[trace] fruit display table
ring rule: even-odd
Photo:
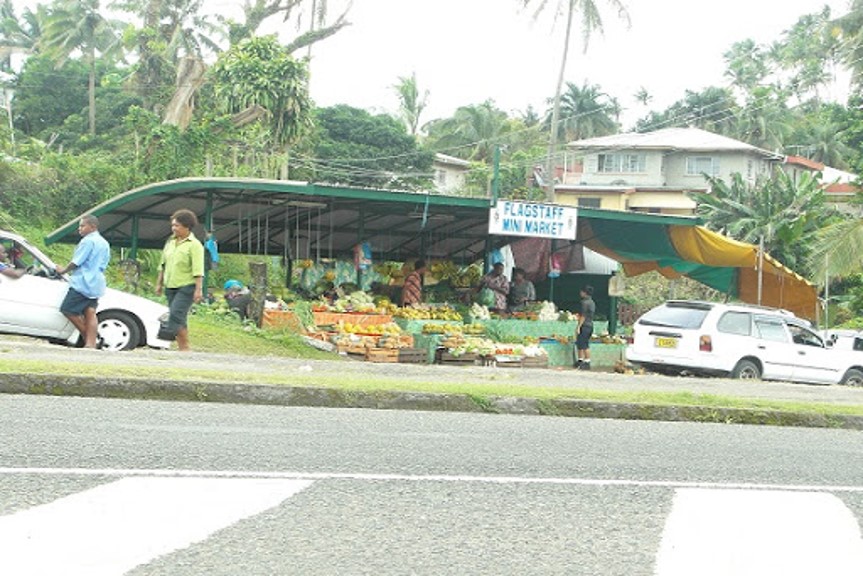
[[[478,321],[486,327],[486,333],[496,339],[507,341],[520,337],[563,337],[574,339],[576,329],[578,325],[576,321],[543,321],[508,319],[494,319],[490,320]],[[594,334],[600,334],[607,331],[607,322],[601,321],[594,321]]]
[[[313,312],[315,324],[319,326],[328,325],[336,325],[342,322],[362,326],[366,326],[387,324],[393,321],[393,317],[388,314],[341,313],[329,312]]]

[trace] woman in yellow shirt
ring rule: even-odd
[[[164,287],[170,311],[169,319],[164,331],[168,337],[174,334],[180,351],[189,351],[189,342],[187,320],[189,311],[193,303],[201,302],[203,298],[202,289],[204,270],[204,247],[191,230],[198,224],[196,215],[190,210],[182,209],[175,212],[171,217],[172,236],[168,239],[164,247],[155,289],[157,295],[161,294]]]

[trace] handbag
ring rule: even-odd
[[[157,333],[157,338],[164,340],[171,341],[176,340],[176,330],[170,329],[166,323],[160,323],[159,329]]]

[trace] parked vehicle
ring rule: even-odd
[[[16,279],[4,276],[0,278],[0,332],[28,335],[76,345],[80,335],[71,323],[59,310],[68,288],[68,277],[55,274],[55,263],[37,248],[18,235],[0,230],[0,242],[5,246],[14,266],[27,271],[25,275]],[[146,345],[166,349],[171,343],[157,338],[160,321],[167,318],[168,310],[166,306],[132,294],[109,288],[104,296],[100,299],[97,311],[99,344],[102,349],[113,350],[126,350]]]
[[[856,386],[863,386],[863,355],[852,351],[829,347],[807,322],[786,311],[755,306],[694,301],[670,301],[647,312],[634,325],[633,342],[627,347],[626,356],[629,361],[650,370],[663,373],[693,373],[731,376],[737,378],[779,380],[826,384],[839,383]]]
[[[825,343],[832,348],[839,350],[846,350],[863,351],[863,333],[853,330],[831,330],[833,329],[824,332]]]

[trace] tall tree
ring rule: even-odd
[[[842,59],[852,72],[852,83],[858,87],[863,86],[863,0],[852,0],[848,13],[835,19],[832,22],[839,35],[839,48]]]
[[[215,96],[228,113],[237,114],[260,109],[265,111],[270,139],[274,147],[287,153],[293,143],[310,129],[312,105],[308,90],[308,71],[305,63],[295,60],[273,35],[243,41],[222,54],[212,68]],[[282,176],[287,177],[285,169]]]
[[[16,54],[30,54],[34,52],[41,35],[42,24],[46,16],[46,8],[42,4],[37,5],[35,11],[25,8],[20,18],[16,15],[13,0],[3,0],[0,4],[0,70],[11,72],[11,55]]]
[[[314,180],[360,186],[399,189],[429,189],[433,153],[419,148],[416,140],[398,120],[387,114],[372,115],[367,111],[344,105],[340,105],[317,110],[315,115],[316,121],[314,160],[310,160]]]
[[[620,106],[616,99],[603,92],[598,85],[589,85],[585,82],[581,87],[571,82],[567,82],[565,91],[562,95],[560,101],[560,110],[561,118],[557,125],[557,135],[558,142],[590,138],[617,133],[621,127],[616,118],[620,112]],[[551,131],[553,110],[549,110],[546,119],[546,127]]]
[[[507,143],[507,137],[513,127],[506,113],[495,105],[493,101],[487,100],[481,104],[459,107],[452,117],[431,122],[427,125],[429,146],[471,160],[482,161],[491,161],[495,147]]]
[[[212,16],[205,12],[203,0],[148,0],[142,3],[131,0],[123,0],[112,5],[140,17],[142,26],[133,30],[131,34],[137,53],[135,74],[132,79],[135,90],[143,100],[147,109],[164,106],[174,84],[179,88],[195,85],[201,78],[176,77],[181,71],[190,69],[188,59],[203,61],[205,56],[220,53],[219,40],[227,35],[224,27]]]
[[[327,22],[328,14],[328,5],[326,0],[246,0],[243,5],[243,18],[241,22],[228,19],[224,21],[228,31],[229,42],[232,46],[255,35],[264,22],[275,16],[281,16],[283,22],[288,22],[292,17],[297,16],[297,26],[299,30],[302,24],[303,8],[310,9],[309,14],[310,25],[307,31],[301,33],[287,45],[288,51],[292,53],[332,36],[350,24],[347,18],[353,1],[349,1],[344,11],[331,22]]]
[[[417,135],[420,118],[427,105],[429,91],[427,90],[421,92],[417,82],[416,73],[414,72],[408,77],[399,77],[398,81],[393,87],[399,100],[399,117],[404,124],[411,135]]]
[[[730,182],[705,175],[710,185],[710,192],[689,194],[697,203],[697,214],[703,217],[708,227],[744,242],[756,244],[763,238],[767,252],[794,270],[807,264],[810,245],[816,233],[836,215],[824,205],[824,194],[817,176],[806,172],[796,181],[782,170],[777,170],[772,178],[763,179],[750,186],[740,174],[734,174]]]
[[[60,0],[49,13],[40,42],[43,49],[54,61],[59,69],[75,51],[80,50],[89,70],[88,92],[89,128],[90,135],[95,135],[96,125],[95,93],[96,79],[96,59],[97,53],[104,55],[119,48],[117,31],[121,25],[103,17],[99,0]]]
[[[798,101],[803,102],[810,98],[818,102],[822,101],[820,91],[833,80],[839,56],[839,44],[837,35],[832,33],[830,23],[831,10],[827,5],[820,12],[802,16],[790,30],[786,31],[780,40],[772,44],[769,55],[779,69],[789,73],[790,77],[787,81],[790,89],[797,97]]]
[[[732,86],[740,90],[743,94],[747,94],[762,83],[769,73],[766,50],[763,46],[756,44],[751,38],[734,44],[724,55],[726,66],[725,76],[729,78]]]
[[[566,19],[564,41],[552,109],[551,125],[552,129],[549,137],[548,158],[548,174],[553,175],[553,168],[552,164],[556,155],[557,141],[557,128],[560,115],[561,98],[569,51],[573,22],[576,13],[580,13],[583,48],[583,52],[587,51],[589,40],[594,31],[603,29],[603,23],[597,3],[593,0],[557,0],[555,7],[555,19],[563,15]],[[549,0],[520,0],[523,6],[536,5],[535,18],[549,7]],[[606,0],[613,8],[617,9],[620,17],[629,22],[629,15],[621,0]],[[552,175],[549,179],[546,195],[548,201],[553,201],[555,196],[554,179]]]
[[[676,102],[662,112],[652,112],[645,118],[639,120],[636,124],[636,130],[640,132],[649,131],[671,127],[685,127],[690,126],[729,136],[733,134],[736,123],[735,117],[738,107],[729,88],[709,87],[699,92],[687,90],[683,99]]]

